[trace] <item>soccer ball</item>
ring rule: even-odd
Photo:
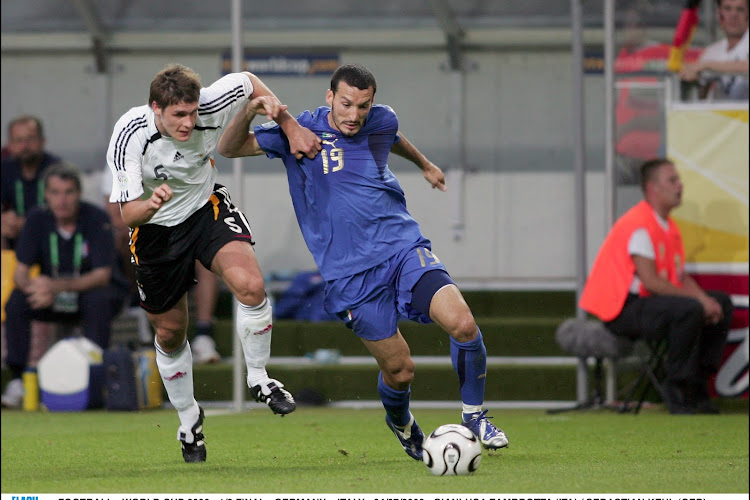
[[[462,425],[454,424],[447,424],[437,428],[427,437],[423,444],[423,462],[433,475],[470,475],[478,469],[482,456],[482,447],[479,440],[472,431]]]

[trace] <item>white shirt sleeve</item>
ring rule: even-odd
[[[204,126],[216,126],[223,127],[229,120],[235,111],[240,105],[244,105],[252,94],[254,89],[250,79],[245,73],[232,73],[224,76],[209,86],[201,89],[200,100],[199,119]]]
[[[107,162],[112,174],[112,186],[109,201],[113,203],[131,201],[139,198],[144,192],[142,184],[142,170],[143,152],[147,138],[147,120],[146,105],[138,108],[133,108],[119,119],[114,128],[107,153]]]
[[[630,238],[628,246],[628,253],[631,255],[636,255],[651,259],[655,259],[655,253],[653,244],[647,230],[644,228],[638,228],[633,233]],[[641,281],[636,272],[629,288],[630,293],[639,294],[640,290]]]
[[[650,237],[647,230],[644,228],[638,228],[633,233],[630,238],[628,246],[628,253],[631,255],[636,255],[651,259],[655,259],[655,251]]]

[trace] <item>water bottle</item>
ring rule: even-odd
[[[23,409],[26,411],[37,411],[39,408],[39,391],[37,371],[35,367],[29,367],[24,371],[23,376],[24,395],[23,400]]]

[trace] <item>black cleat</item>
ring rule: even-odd
[[[259,384],[250,388],[251,396],[258,402],[267,404],[274,414],[286,415],[294,411],[296,407],[293,395],[283,388],[283,384],[276,380],[271,379],[263,385]]]
[[[204,417],[204,410],[199,405],[199,415],[198,420],[191,429],[192,436],[193,438],[191,443],[186,442],[187,437],[186,433],[179,431],[178,438],[182,445],[182,452],[185,462],[189,463],[206,462],[206,449],[204,441],[204,436],[202,432],[202,428]]]

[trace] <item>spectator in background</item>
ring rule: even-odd
[[[24,114],[10,121],[8,129],[7,157],[3,157],[0,169],[1,180],[0,197],[0,204],[2,212],[2,249],[11,249],[31,209],[43,203],[44,198],[42,180],[43,172],[49,165],[61,161],[57,157],[45,152],[45,137],[42,123],[39,118]]]
[[[685,64],[680,73],[682,81],[698,81],[707,87],[701,94],[712,93],[713,97],[735,100],[747,100],[749,95],[748,87],[749,57],[748,18],[748,0],[715,0],[718,7],[717,14],[720,25],[726,37],[710,45],[704,50],[697,62],[690,64]],[[726,73],[709,82],[702,82],[701,75],[705,71],[711,71],[719,73]]]
[[[81,181],[79,171],[68,164],[60,163],[47,168],[43,179],[44,195],[47,206],[34,207],[19,235],[16,248],[18,262],[14,276],[16,287],[6,305],[7,363],[12,377],[2,398],[3,407],[20,407],[23,395],[22,374],[27,364],[29,352],[31,320],[67,324],[81,324],[84,335],[104,349],[108,347],[112,321],[122,307],[127,294],[127,281],[113,272],[116,257],[109,216],[103,210],[81,200]],[[41,274],[34,278],[30,278],[30,267],[40,264]]]
[[[667,409],[674,414],[701,413],[718,413],[718,409],[709,402],[708,379],[719,367],[733,313],[733,305],[727,294],[717,291],[704,292],[684,268],[684,248],[679,228],[669,216],[670,212],[681,204],[682,184],[674,164],[669,159],[660,158],[647,161],[640,167],[641,183],[644,199],[629,210],[615,223],[601,246],[585,285],[579,307],[600,318],[614,334],[632,338],[659,340],[666,338],[668,344],[665,365],[666,373],[665,388]]]
[[[219,293],[219,278],[212,272],[204,267],[200,262],[196,261],[196,273],[197,283],[192,291],[196,309],[196,316],[195,335],[191,341],[191,347],[193,354],[193,362],[197,364],[214,363],[220,361],[220,356],[216,349],[216,345],[213,336],[213,327],[214,315]]]
[[[652,85],[658,80],[656,75],[663,71],[670,54],[671,45],[646,38],[646,34],[641,17],[648,14],[635,7],[626,12],[623,28],[623,41],[614,64],[615,70],[620,86],[617,91],[615,110],[615,147],[617,167],[617,183],[625,185],[638,185],[638,168],[644,161],[664,154],[665,142],[663,135],[665,129],[662,93]],[[689,48],[684,55],[685,61],[696,61],[699,55],[699,50]]]

